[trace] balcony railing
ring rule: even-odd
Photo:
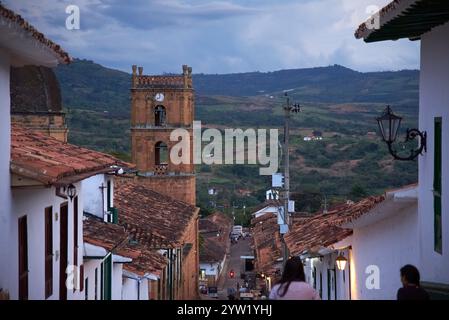
[[[168,170],[168,164],[159,164],[161,165],[156,165],[155,167],[154,174],[157,175],[166,175]]]

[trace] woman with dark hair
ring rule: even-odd
[[[397,295],[397,300],[429,300],[429,296],[427,292],[420,286],[420,275],[419,271],[415,266],[411,265],[404,265],[400,270],[401,280],[403,287],[398,290]]]
[[[271,290],[269,298],[273,300],[320,300],[320,296],[305,280],[304,268],[301,259],[297,257],[292,257],[286,262],[283,274],[278,284],[275,285]]]

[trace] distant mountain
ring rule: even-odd
[[[418,92],[419,70],[408,70],[393,72],[376,72],[362,73],[337,65],[325,67],[284,70],[272,72],[258,72],[227,74],[194,74],[193,79],[196,93],[201,96],[219,95],[224,96],[239,96],[278,95],[284,90],[291,90],[290,95],[299,101],[306,102],[342,103],[355,102],[369,102],[418,105]],[[72,64],[60,66],[55,70],[61,84],[64,106],[72,108],[90,109],[96,111],[107,111],[117,113],[129,113],[129,90],[132,76],[128,73],[107,68],[88,60],[75,60]]]
[[[403,117],[403,129],[417,125],[419,71],[378,72],[362,73],[337,65],[327,67],[220,75],[194,74],[194,86],[197,93],[195,119],[210,127],[223,128],[282,128],[284,121],[282,109],[284,101],[283,90],[289,90],[289,96],[303,106],[302,113],[291,118],[291,189],[301,194],[296,203],[297,210],[314,212],[321,207],[323,194],[327,196],[330,204],[348,199],[356,200],[363,195],[383,193],[386,189],[417,182],[417,164],[393,161],[381,139],[373,133],[377,130],[376,118],[387,104],[392,104],[395,111]],[[67,116],[70,142],[90,148],[111,153],[130,162],[130,94],[131,74],[110,69],[88,60],[75,60],[71,65],[57,67],[56,72],[62,91],[63,105],[71,110]],[[270,184],[269,177],[259,176],[257,166],[246,165],[224,166],[203,166],[197,166],[197,205],[209,209],[211,199],[207,190],[211,185],[221,191],[216,203],[224,208],[233,203],[252,207],[264,198],[266,189]],[[316,130],[323,132],[323,141],[304,141],[303,137],[311,135]],[[251,191],[251,196],[243,196],[236,187]],[[236,217],[246,212],[236,209]]]

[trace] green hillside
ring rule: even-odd
[[[196,92],[196,118],[208,127],[225,128],[279,128],[281,134],[283,122],[282,105],[284,101],[283,90],[289,90],[290,97],[303,105],[303,111],[292,119],[291,143],[292,186],[297,203],[297,210],[313,211],[320,208],[326,198],[328,203],[349,199],[354,199],[417,181],[417,162],[402,162],[392,161],[385,146],[375,134],[377,127],[375,118],[387,104],[392,104],[394,111],[404,117],[404,127],[416,125],[418,100],[418,71],[360,73],[341,66],[331,66],[318,68],[287,70],[265,73],[258,72],[224,75],[194,74],[194,85]],[[64,105],[68,111],[69,140],[74,143],[115,154],[129,161],[130,74],[106,68],[87,60],[76,60],[72,65],[57,67],[56,72],[61,84]],[[258,167],[245,165],[219,166],[198,166],[198,203],[205,211],[211,210],[214,203],[223,210],[230,210],[234,204],[239,219],[245,220],[243,206],[247,206],[246,213],[263,198],[264,192],[270,185],[270,178],[258,176]],[[306,142],[302,139],[316,130],[323,132],[323,140]],[[211,198],[207,193],[207,187],[218,188],[219,195]]]

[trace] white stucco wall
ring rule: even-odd
[[[88,286],[87,299],[90,300],[95,300],[95,287],[97,292],[97,300],[101,300],[101,267],[102,259],[90,259],[84,261],[84,280],[87,279]],[[95,270],[97,270],[97,286],[95,283]],[[83,289],[86,290],[86,287]]]
[[[13,240],[11,209],[10,174],[9,168],[10,160],[10,70],[10,66],[9,57],[4,50],[0,48],[0,110],[3,114],[0,118],[0,150],[2,150],[0,157],[0,226],[0,288],[9,289],[12,296],[17,296],[17,289],[15,286],[17,277],[12,277],[11,270],[17,270],[17,261],[14,248],[11,244]]]
[[[200,268],[201,270],[205,270],[205,275],[208,276],[214,276],[215,278],[218,277],[219,273],[218,272],[218,268],[220,265],[220,263],[200,263]]]
[[[103,219],[103,214],[107,209],[107,181],[111,179],[111,203],[113,207],[113,177],[105,174],[98,174],[82,181],[83,186],[84,210],[88,213],[93,214]],[[103,189],[99,188],[104,185]]]
[[[140,280],[123,277],[123,283],[122,300],[149,300],[149,280],[145,278]]]
[[[401,285],[399,272],[400,268],[406,264],[411,264],[419,266],[418,233],[418,215],[416,206],[409,206],[388,218],[360,228],[353,229],[351,267],[353,276],[351,280],[352,284],[352,299],[396,299],[396,294]],[[366,268],[371,265],[375,265],[379,267],[380,275],[380,289],[368,289],[365,284],[369,275],[365,273]]]
[[[60,238],[60,205],[68,201],[68,265],[72,265],[74,261],[74,238],[73,203],[69,200],[56,196],[56,191],[54,187],[48,188],[39,188],[13,189],[12,193],[13,205],[11,217],[12,217],[12,224],[11,237],[8,243],[12,251],[8,259],[8,268],[5,273],[12,279],[12,284],[10,288],[11,299],[18,299],[18,218],[27,215],[28,236],[29,300],[41,300],[45,299],[45,226],[45,208],[53,206],[53,294],[49,299],[59,299],[59,276],[60,272],[59,268]],[[83,259],[82,252],[82,216],[81,212],[82,204],[82,197],[79,195],[78,234],[79,247],[78,252],[78,266],[82,263]],[[67,290],[68,294],[68,299],[80,299],[82,296],[79,291]],[[75,187],[80,191],[81,184],[76,182]]]
[[[322,287],[321,298],[323,300],[328,300],[328,269],[333,274],[335,268],[336,283],[332,280],[333,275],[331,275],[330,281],[330,294],[331,300],[335,300],[335,289],[336,291],[336,300],[348,300],[350,287],[349,268],[347,267],[343,270],[338,270],[335,261],[340,251],[335,251],[331,253],[326,254],[319,258],[306,259],[304,269],[306,277],[306,280],[312,287],[314,283],[313,271],[316,267],[316,291],[320,294],[320,272],[321,274]],[[345,257],[348,257],[348,250],[344,249]]]
[[[111,283],[112,288],[112,292],[111,296],[112,300],[121,300],[122,296],[122,278],[123,264],[121,263],[113,263],[112,278],[112,285]]]
[[[419,159],[419,222],[421,239],[420,243],[421,255],[421,280],[449,284],[449,39],[449,23],[445,24],[422,36],[421,45],[420,99],[419,121],[420,129],[427,131],[428,139],[428,149],[426,154]],[[443,154],[442,169],[442,207],[443,239],[443,255],[434,251],[434,223],[433,196],[432,191],[433,187],[434,137],[434,117],[442,117],[442,150]]]
[[[125,300],[137,300],[138,296],[138,280],[124,277],[123,280],[122,295],[122,299]]]

